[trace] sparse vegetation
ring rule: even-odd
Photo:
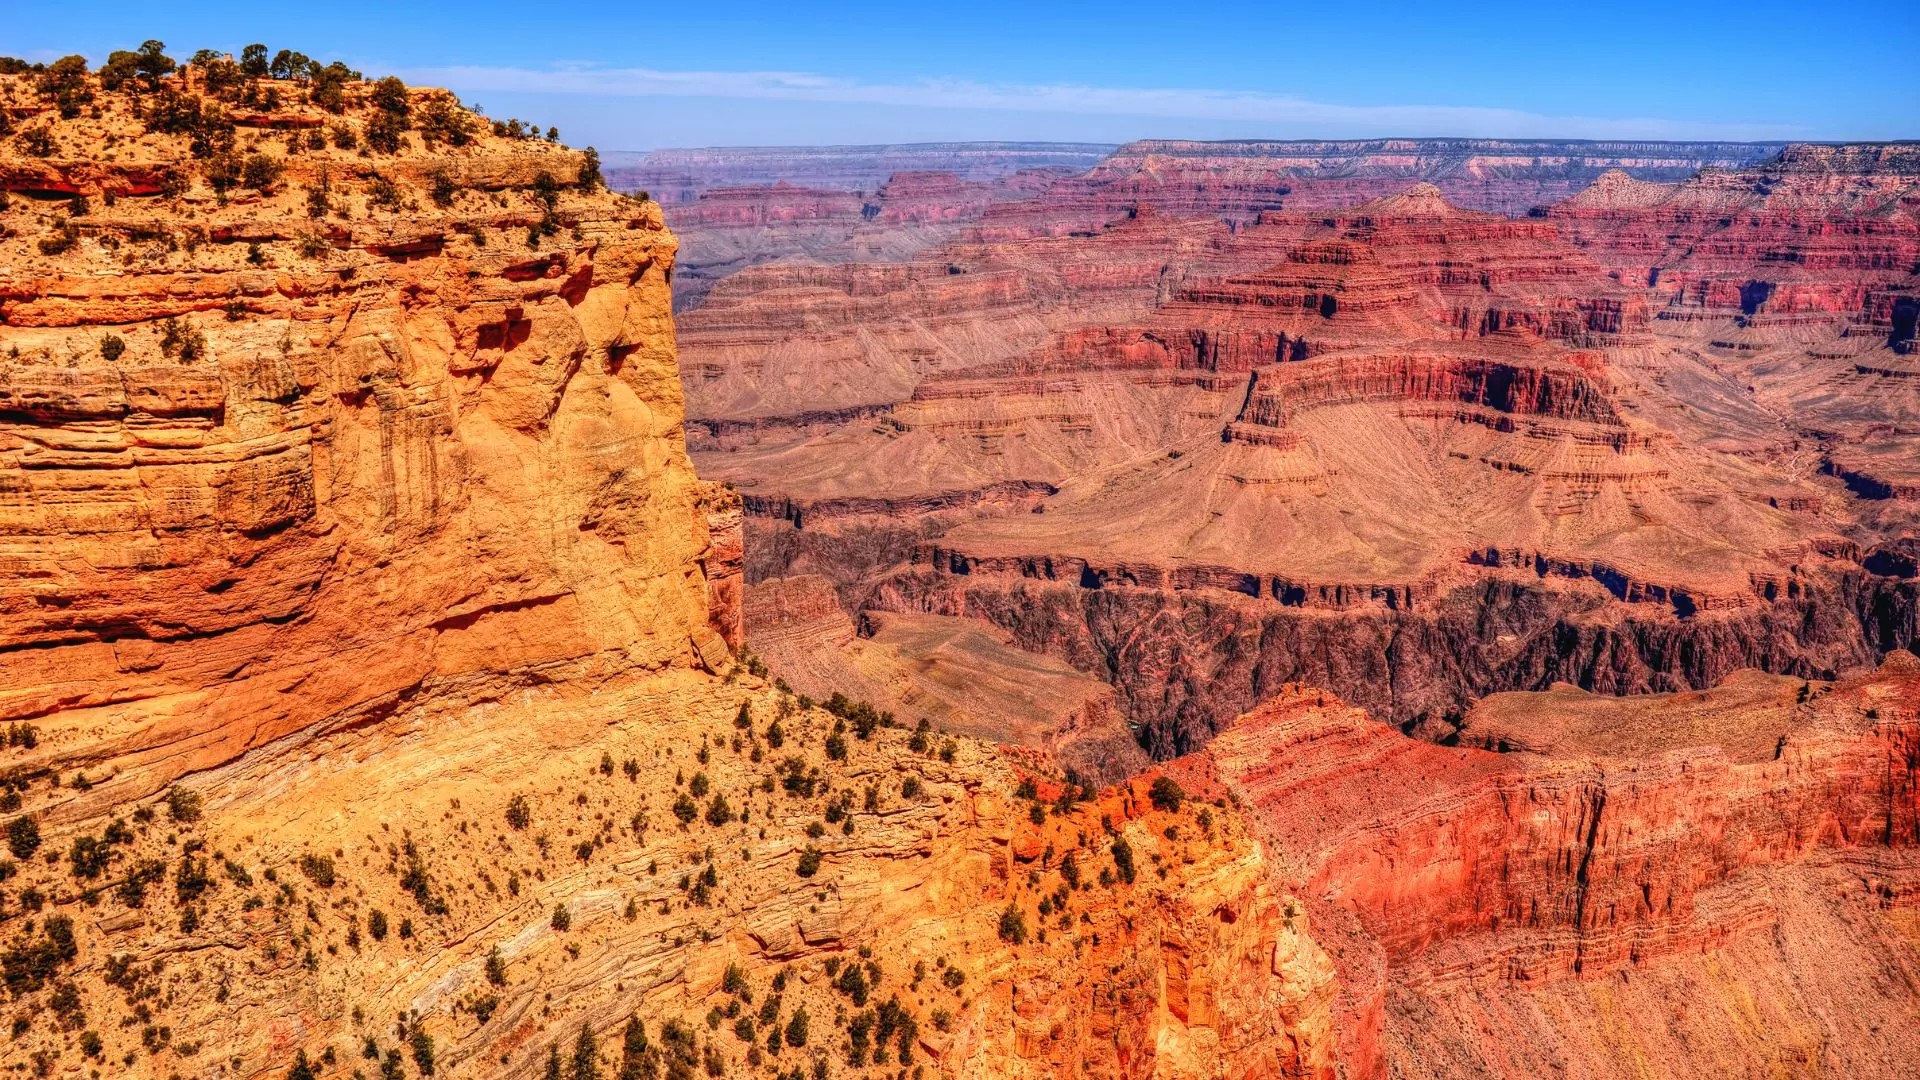
[[[1010,901],[1001,913],[998,924],[998,933],[1001,940],[1013,945],[1024,945],[1028,938],[1028,929],[1024,914],[1017,904]]]
[[[1185,797],[1185,793],[1178,783],[1164,774],[1155,778],[1150,787],[1149,798],[1152,805],[1158,810],[1171,813],[1178,812]]]

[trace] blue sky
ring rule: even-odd
[[[1140,137],[1228,138],[1441,135],[1773,139],[1920,138],[1920,65],[1912,61],[1913,1],[1806,4],[1687,2],[1416,4],[1317,3],[1295,6],[1204,0],[1047,4],[979,0],[963,5],[799,2],[511,3],[310,2],[301,5],[77,2],[17,7],[0,32],[0,53],[45,60],[76,51],[95,59],[157,36],[175,55],[260,41],[383,74],[450,86],[494,116],[516,115],[559,126],[569,142],[616,150],[676,146],[1006,139],[1117,141]]]

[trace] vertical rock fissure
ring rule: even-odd
[[[1606,778],[1602,770],[1588,799],[1587,826],[1580,862],[1576,872],[1574,926],[1576,952],[1572,970],[1577,974],[1582,970],[1585,950],[1585,930],[1584,919],[1590,876],[1590,870],[1602,817],[1607,803]]]

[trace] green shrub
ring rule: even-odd
[[[787,1046],[798,1048],[806,1046],[809,1033],[809,1018],[805,1007],[798,1007],[793,1012],[785,1028],[784,1036]]]
[[[324,888],[330,888],[336,881],[334,862],[329,856],[308,853],[302,856],[298,861],[298,865],[303,874],[316,884]]]
[[[1171,813],[1179,810],[1186,795],[1178,783],[1166,775],[1160,775],[1152,782],[1149,793],[1150,802],[1158,810]]]
[[[1129,884],[1135,882],[1136,872],[1133,850],[1124,837],[1115,837],[1111,846],[1111,851],[1116,869],[1121,880]]]
[[[411,1055],[421,1076],[434,1076],[436,1066],[433,1039],[417,1018],[410,1026],[409,1039]]]
[[[170,818],[177,823],[191,823],[199,820],[202,812],[202,799],[199,793],[176,785],[169,789],[166,798]]]
[[[1027,941],[1028,931],[1024,914],[1015,903],[1010,901],[1001,914],[998,924],[998,933],[1001,940],[1016,945],[1022,945]]]
[[[41,836],[37,822],[31,815],[23,815],[9,821],[5,829],[9,851],[15,858],[24,860],[32,856],[41,844]]]

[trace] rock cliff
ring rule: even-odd
[[[689,465],[669,298],[676,246],[656,203],[604,191],[595,156],[470,113],[449,95],[324,67],[254,72],[221,57],[172,70],[157,46],[97,76],[77,60],[0,79],[9,137],[0,153],[0,823],[0,969],[9,1003],[8,1065],[42,1076],[540,1076],[561,1065],[574,1077],[906,1070],[956,1076],[1332,1076],[1332,968],[1240,819],[1224,806],[1155,807],[1138,788],[1065,790],[1053,765],[970,737],[883,723],[871,708],[795,696],[743,653],[741,499]]]
[[[1901,652],[1878,673],[1831,685],[1746,673],[1708,692],[1616,701],[1569,689],[1488,698],[1467,718],[1465,736],[1512,752],[1442,747],[1407,738],[1323,692],[1294,687],[1240,719],[1185,768],[1212,773],[1243,800],[1339,959],[1344,1063],[1352,1076],[1695,1075],[1704,1060],[1734,1074],[1905,1076],[1920,1065],[1915,1046],[1885,1036],[1914,1022],[1916,785],[1918,662]]]

